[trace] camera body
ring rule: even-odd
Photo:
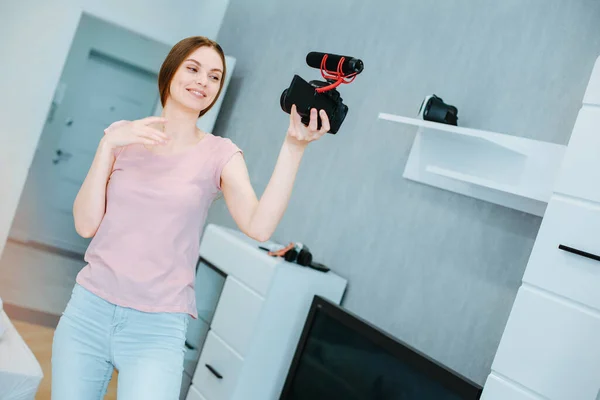
[[[310,121],[310,109],[324,110],[328,117],[330,128],[327,133],[336,134],[340,128],[347,114],[348,109],[336,88],[341,84],[351,83],[357,75],[363,71],[364,67],[362,60],[352,57],[329,53],[311,52],[306,55],[306,65],[320,70],[322,76],[325,81],[313,80],[309,82],[295,74],[289,87],[281,93],[280,104],[283,111],[289,114],[293,105],[295,105],[302,123],[308,127]],[[317,127],[321,130],[322,123],[321,118],[317,114]]]
[[[292,105],[295,104],[304,125],[308,125],[310,118],[310,111],[313,107],[318,110],[323,109],[327,114],[330,124],[330,128],[329,133],[333,134],[337,133],[345,118],[349,108],[344,103],[337,89],[333,89],[320,93],[315,90],[318,88],[328,86],[328,82],[314,80],[309,82],[295,74],[289,87],[283,91],[280,100],[281,107],[286,113],[290,113]],[[321,119],[319,115],[317,122],[318,130],[322,125]]]

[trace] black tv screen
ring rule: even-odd
[[[438,363],[353,314],[321,297],[315,295],[279,400],[475,400],[481,397],[482,387]]]

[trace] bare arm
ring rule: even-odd
[[[97,150],[92,164],[74,202],[73,211],[76,232],[83,237],[88,238],[94,236],[104,216],[106,203],[106,187],[115,159],[113,150],[106,142],[104,137],[100,143]]]
[[[304,147],[297,147],[286,140],[281,148],[273,174],[259,202],[250,181],[246,165],[242,155],[238,153],[225,166],[222,173],[222,190],[228,208],[233,218],[242,232],[259,241],[265,241],[269,239],[283,216],[289,202],[296,176],[304,151]]]
[[[250,181],[246,165],[242,156],[238,153],[228,162],[221,173],[222,189],[227,206],[233,218],[241,231],[250,237],[262,242],[268,240],[274,232],[282,218],[289,202],[301,160],[308,143],[318,139],[329,130],[329,122],[325,113],[320,114],[323,122],[321,130],[317,130],[316,109],[311,116],[311,120],[308,127],[302,124],[294,106],[290,115],[290,126],[285,140],[279,154],[274,171],[262,197],[258,200]]]

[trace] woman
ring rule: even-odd
[[[71,298],[55,331],[52,354],[52,398],[56,400],[102,399],[114,368],[118,370],[118,399],[123,400],[135,399],[154,400],[178,399],[182,379],[184,346],[189,315],[197,319],[194,288],[195,269],[201,233],[209,206],[221,191],[229,210],[241,232],[259,241],[266,241],[276,228],[287,206],[300,162],[307,144],[319,138],[329,130],[328,116],[321,110],[322,128],[317,130],[317,110],[312,110],[309,126],[303,125],[294,106],[290,115],[289,127],[271,179],[259,201],[252,187],[241,150],[231,140],[200,131],[196,126],[197,120],[213,106],[221,92],[226,71],[224,53],[218,44],[204,37],[190,37],[179,42],[171,49],[160,70],[158,82],[163,111],[161,117],[150,117],[134,121],[117,121],[106,129],[88,174],[74,202],[73,213],[77,232],[84,237],[93,237],[85,255],[86,265],[78,274]]]

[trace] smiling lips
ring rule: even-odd
[[[206,94],[205,92],[201,90],[191,89],[187,89],[193,96],[199,99],[206,98]]]

